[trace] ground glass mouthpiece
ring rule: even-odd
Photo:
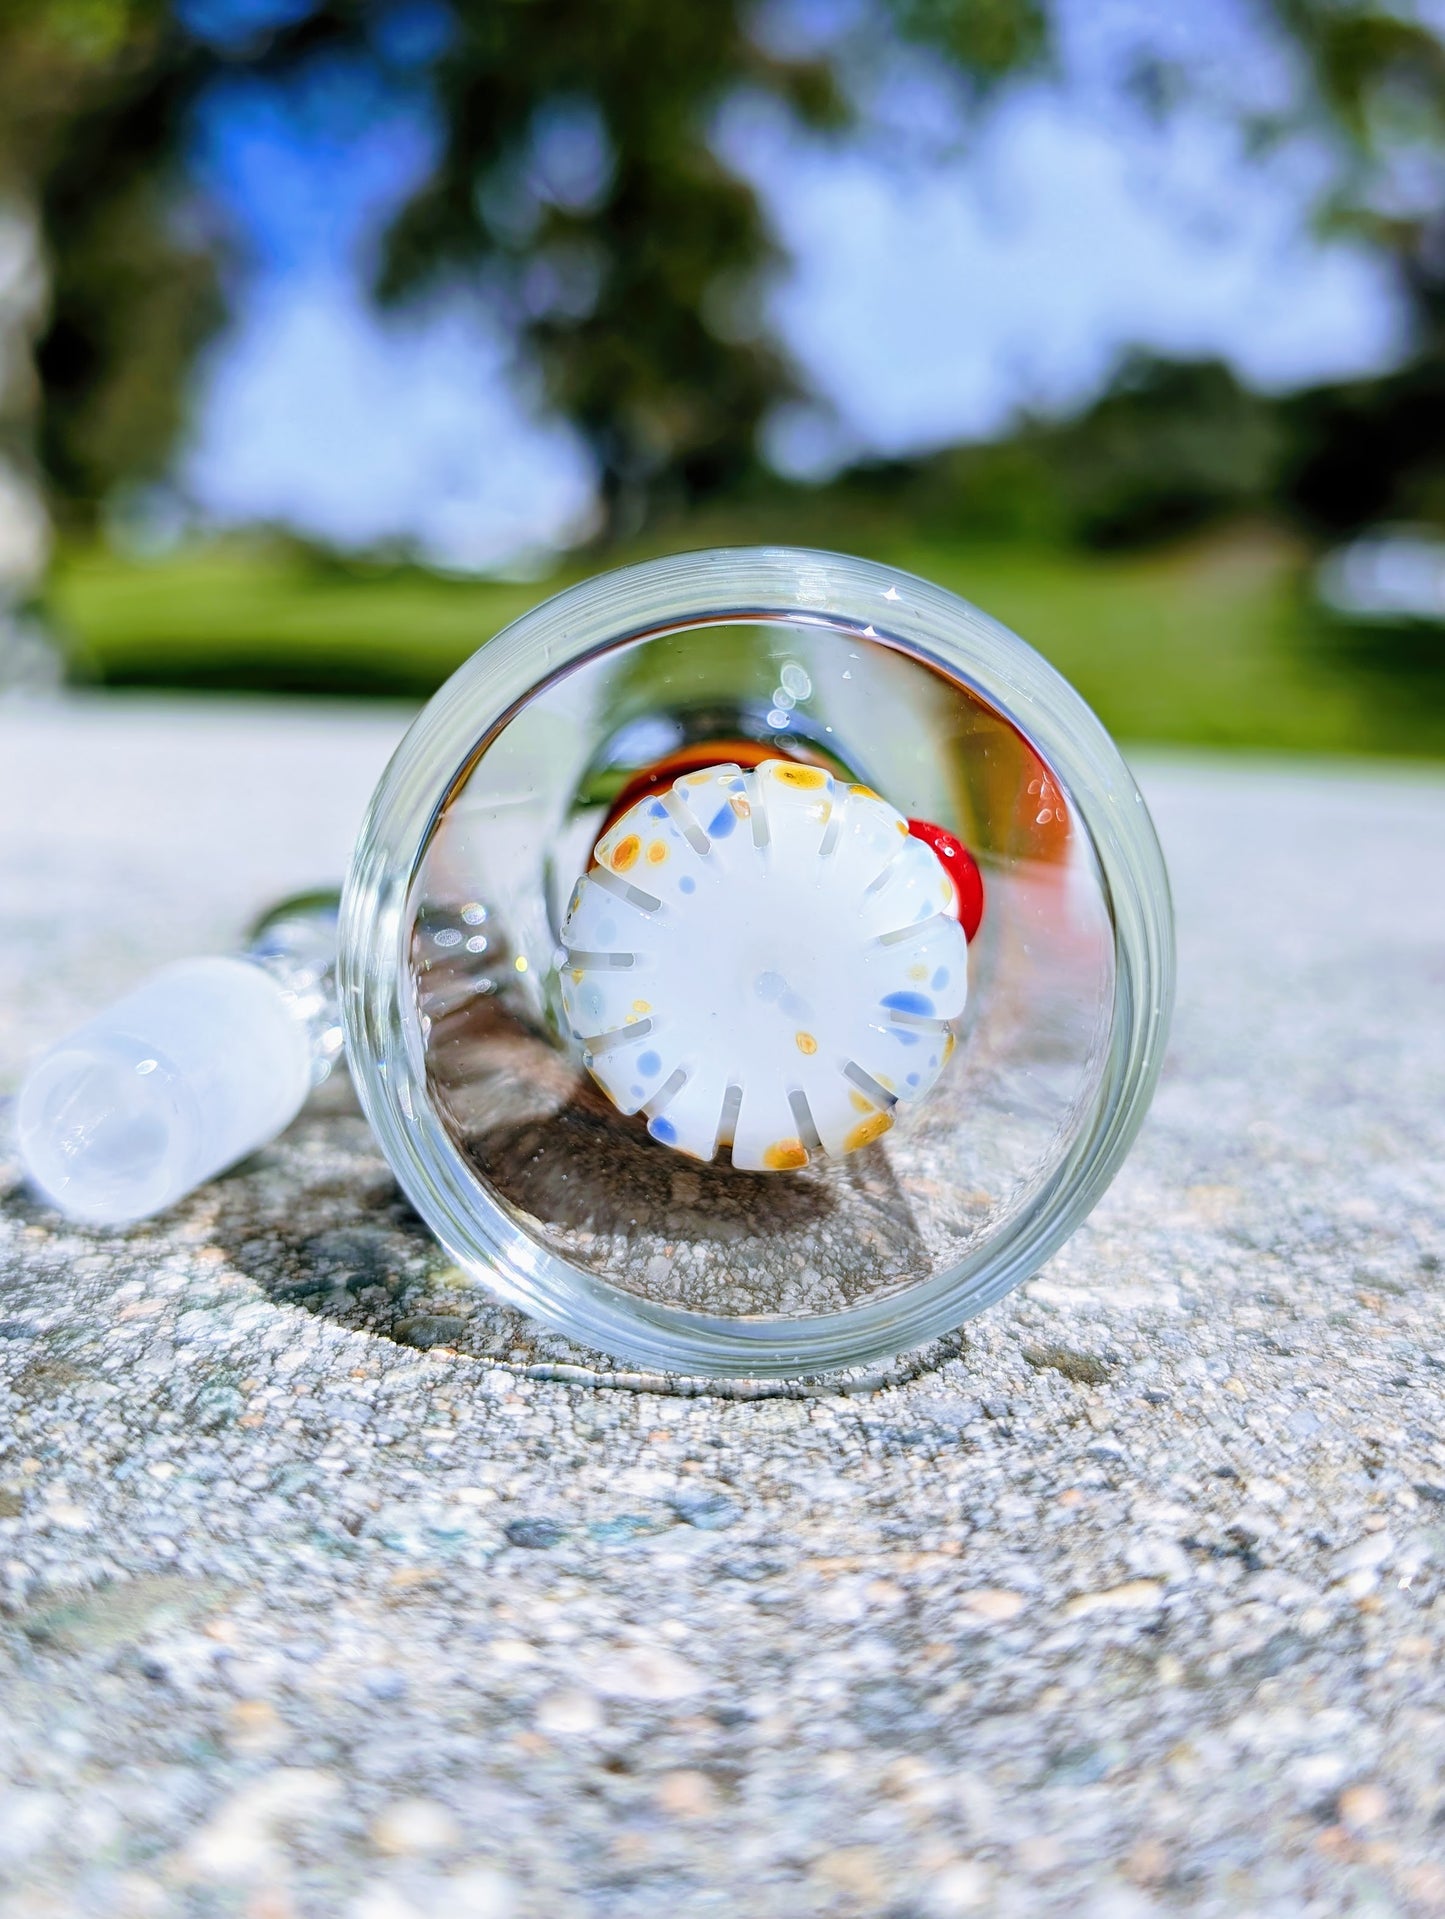
[[[597,843],[593,865],[574,890],[563,928],[562,1003],[587,1067],[621,1113],[645,1113],[651,1137],[705,1162],[727,1146],[735,1168],[784,1172],[865,1147],[891,1128],[896,1108],[924,1100],[948,1060],[966,997],[968,952],[956,887],[940,858],[897,811],[869,788],[837,779],[821,767],[773,759],[748,772],[731,763],[695,771],[630,806]]]
[[[46,1053],[28,1078],[18,1103],[17,1130],[22,1157],[33,1184],[70,1216],[97,1225],[121,1225],[155,1214],[273,1138],[296,1116],[312,1084],[311,1046],[280,985],[259,966],[243,958],[219,957],[176,962]]]

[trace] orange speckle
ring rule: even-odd
[[[778,1141],[766,1148],[763,1157],[766,1167],[771,1170],[792,1170],[807,1166],[809,1158],[808,1152],[799,1139],[793,1138]]]
[[[914,980],[921,981],[927,979],[929,970],[927,966],[922,964],[916,964],[909,969],[909,977]]]
[[[908,836],[909,829],[906,821],[900,818],[896,823],[897,830],[904,836]]]
[[[729,803],[737,818],[744,820],[750,818],[750,804],[745,797],[739,795],[731,798]]]
[[[844,1152],[850,1152],[858,1150],[872,1143],[889,1130],[893,1123],[891,1114],[879,1111],[861,1121],[851,1129],[844,1141]]]
[[[877,800],[881,797],[871,788],[862,784],[853,784],[850,788],[850,793],[856,796],[872,800]]]
[[[872,1102],[859,1091],[854,1090],[850,1092],[850,1100],[855,1110],[861,1113],[871,1113],[877,1110]]]
[[[613,850],[611,860],[612,871],[620,873],[627,871],[637,862],[641,849],[640,838],[636,835],[626,835]]]
[[[817,1042],[814,1036],[805,1031],[798,1031],[795,1036],[796,1044],[801,1053],[811,1056],[817,1053]]]
[[[781,783],[801,790],[813,790],[826,786],[828,775],[820,768],[777,761],[771,769],[775,778]]]
[[[655,840],[649,844],[647,851],[647,860],[653,864],[660,864],[668,858],[668,848],[663,840]]]
[[[651,1003],[640,998],[633,1000],[631,1012],[640,1016],[652,1012]]]
[[[943,1058],[945,1062],[951,1057],[957,1043],[955,1034],[950,1031],[945,1035]]]
[[[571,977],[574,983],[580,983],[585,977],[585,969],[577,967],[569,968]]]

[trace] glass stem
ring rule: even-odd
[[[251,928],[244,956],[263,968],[281,989],[289,1011],[305,1028],[309,1040],[312,1088],[323,1084],[342,1055],[344,1039],[337,993],[337,966],[340,895],[338,891],[319,891],[289,897],[267,911]]]

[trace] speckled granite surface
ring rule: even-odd
[[[343,1090],[334,1092],[277,1147],[156,1225],[113,1236],[75,1231],[30,1201],[0,1161],[0,1914],[476,1919],[477,1915],[825,1914],[1380,1915],[1445,1911],[1445,778],[1200,762],[1145,762],[1144,780],[1174,868],[1182,937],[1181,1007],[1163,1088],[1139,1150],[1088,1228],[1014,1300],[869,1390],[753,1401],[635,1389],[462,1286],[401,1203]],[[170,952],[219,950],[278,892],[334,878],[400,716],[125,704],[0,713],[0,1092],[41,1044]]]

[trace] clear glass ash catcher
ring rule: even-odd
[[[1115,1174],[1142,1120],[1160,1067],[1173,990],[1168,880],[1146,808],[1116,748],[1078,694],[1026,644],[954,595],[893,569],[834,554],[766,548],[688,554],[605,575],[559,594],[486,643],[441,690],[405,737],[371,801],[335,927],[317,902],[294,902],[267,919],[249,956],[171,968],[41,1060],[20,1100],[21,1146],[35,1184],[77,1217],[118,1222],[160,1209],[277,1133],[340,1050],[396,1178],[453,1258],[510,1301],[583,1342],[641,1364],[695,1373],[793,1376],[877,1360],[949,1331],[1030,1275],[1077,1226]]]

